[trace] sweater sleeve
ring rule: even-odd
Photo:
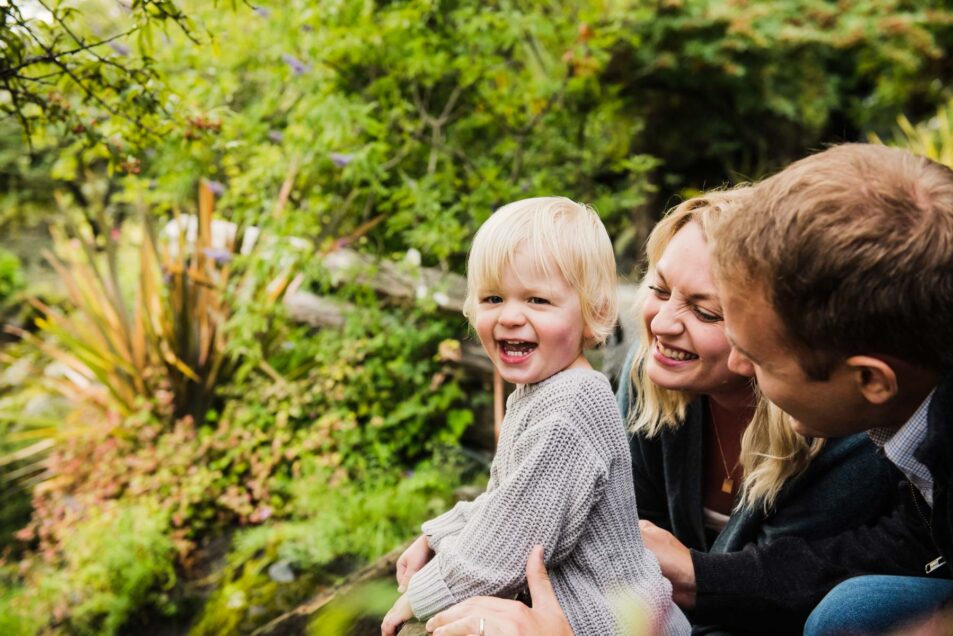
[[[525,564],[533,545],[543,544],[548,565],[558,564],[570,553],[582,533],[592,504],[601,497],[607,472],[604,461],[575,427],[563,418],[554,418],[527,429],[516,441],[515,456],[523,458],[484,498],[480,506],[471,508],[472,514],[459,531],[453,549],[440,552],[412,578],[407,593],[415,615],[422,619],[466,598],[481,595],[505,595],[515,593],[525,582]]]
[[[760,547],[753,544],[740,551],[720,554],[691,552],[697,587],[697,599],[694,617],[697,622],[718,624],[729,628],[740,620],[745,626],[776,625],[780,622],[803,621],[813,608],[833,586],[847,578],[872,573],[923,576],[923,566],[938,555],[924,523],[913,519],[901,505],[889,516],[883,517],[873,525],[855,528],[829,538],[811,541],[792,536],[781,537]]]
[[[473,512],[481,506],[489,494],[485,492],[472,501],[461,501],[457,503],[448,511],[422,524],[422,532],[427,536],[430,547],[436,552],[440,552],[440,546],[444,539],[458,533],[466,524]]]

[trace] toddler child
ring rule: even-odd
[[[398,573],[402,596],[383,620],[382,635],[391,636],[413,615],[425,618],[467,598],[480,595],[513,596],[525,586],[525,564],[533,545],[542,544],[557,598],[576,636],[629,633],[616,615],[617,609],[642,612],[645,631],[666,634],[688,634],[690,625],[671,599],[671,588],[653,555],[644,548],[639,531],[627,436],[609,381],[589,365],[582,350],[605,340],[616,323],[616,275],[613,249],[607,233],[594,210],[565,198],[533,198],[512,203],[497,210],[477,232],[468,261],[468,286],[464,309],[490,359],[503,378],[517,387],[509,397],[487,490],[473,502],[461,502],[446,513],[423,524],[423,535],[399,558]],[[480,628],[492,635],[492,618],[486,618]]]

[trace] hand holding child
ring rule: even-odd
[[[535,546],[527,562],[526,569],[527,584],[533,605],[529,607],[518,601],[487,597],[473,597],[437,614],[427,622],[426,629],[435,636],[464,636],[480,633],[481,618],[484,636],[530,636],[544,634],[551,636],[572,636],[573,632],[559,603],[546,569],[542,546]]]
[[[684,609],[693,609],[696,602],[696,583],[693,563],[690,550],[671,533],[657,526],[646,520],[640,520],[640,529],[645,547],[654,553],[659,562],[662,573],[672,584],[674,602]]]

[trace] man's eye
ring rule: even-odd
[[[529,303],[534,304],[550,304],[550,303],[547,299],[539,297],[533,297],[529,298]]]
[[[703,322],[710,323],[714,323],[722,321],[723,319],[720,315],[714,314],[703,309],[699,307],[693,307],[693,311],[698,318]]]
[[[481,303],[493,304],[497,304],[502,302],[502,297],[495,295],[489,295],[491,296],[486,296],[481,299]]]
[[[667,300],[670,296],[670,292],[664,289],[653,285],[649,285],[649,289],[653,292],[656,297],[662,300]]]

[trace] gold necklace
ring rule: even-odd
[[[733,492],[734,486],[734,480],[732,477],[732,471],[729,471],[726,459],[720,439],[717,426],[714,420],[714,417],[711,418],[711,423],[716,439],[717,444],[722,461],[726,476],[723,482],[721,489],[723,493],[730,494]],[[737,468],[737,461],[735,465]]]

